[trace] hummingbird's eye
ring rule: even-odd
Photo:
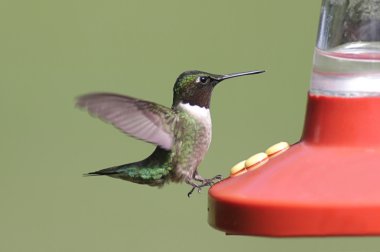
[[[197,78],[196,82],[199,83],[206,84],[207,83],[209,78],[205,76],[201,76]]]

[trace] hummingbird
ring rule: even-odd
[[[184,182],[193,187],[188,194],[189,198],[196,188],[199,193],[203,187],[212,185],[222,179],[221,174],[211,178],[203,178],[198,172],[198,167],[208,151],[211,142],[212,126],[210,112],[210,101],[214,87],[219,83],[228,79],[248,75],[259,74],[266,71],[249,71],[222,75],[193,70],[183,72],[176,80],[173,90],[173,100],[171,108],[153,102],[113,93],[92,93],[81,96],[77,99],[76,106],[86,110],[93,116],[111,124],[123,132],[133,137],[156,145],[155,149],[151,155],[140,161],[116,166],[88,173],[89,176],[104,175],[140,184],[160,187],[169,182]]]

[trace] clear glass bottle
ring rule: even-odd
[[[319,30],[314,56],[314,64],[310,90],[311,94],[334,96],[355,97],[376,96],[380,96],[380,0],[324,0],[322,6],[320,19]]]

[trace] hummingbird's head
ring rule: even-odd
[[[196,105],[202,107],[209,108],[211,97],[212,91],[215,86],[222,81],[231,78],[247,75],[263,73],[265,71],[253,71],[238,73],[223,75],[212,74],[200,71],[195,70],[184,72],[178,77],[175,83],[173,90],[173,106],[177,106],[180,102],[184,103],[188,103],[191,105]]]

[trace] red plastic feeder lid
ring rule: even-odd
[[[209,191],[209,224],[215,228],[230,234],[246,235],[277,236],[380,235],[380,97],[349,98],[309,95],[304,131],[301,141],[282,153],[269,158],[267,162],[256,169],[250,169],[238,176],[232,176],[213,186]]]

